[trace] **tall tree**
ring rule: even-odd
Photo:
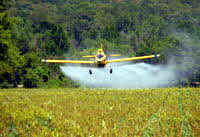
[[[12,25],[13,25],[15,20],[8,17],[6,12],[5,12],[9,7],[9,2],[11,2],[7,0],[3,0],[2,2],[1,0],[0,12],[1,10],[0,17],[0,58],[0,87],[4,86],[6,87],[9,83],[16,84],[17,84],[18,80],[17,73],[19,69],[19,68],[23,63],[23,59],[19,54],[17,47],[15,47],[13,42],[11,38]],[[3,8],[2,6],[3,4]]]

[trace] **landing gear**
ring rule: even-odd
[[[111,67],[110,72],[111,75],[113,71]]]
[[[113,73],[113,69],[108,65],[106,65],[106,68],[109,69],[110,74],[112,74]]]
[[[111,67],[109,70],[110,75],[111,74],[113,73],[113,69]],[[89,69],[89,74],[92,75],[92,69]]]
[[[92,70],[90,68],[89,70],[89,74],[91,75],[92,74]]]

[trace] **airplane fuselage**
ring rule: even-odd
[[[104,53],[102,49],[99,49],[97,52],[96,56],[95,57],[95,61],[98,67],[105,67],[106,63],[106,57],[107,57]]]

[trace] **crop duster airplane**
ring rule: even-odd
[[[101,47],[100,50],[99,48],[96,55],[81,56],[85,58],[92,58],[95,60],[87,60],[89,61],[81,60],[49,60],[43,59],[42,62],[55,63],[64,63],[81,64],[86,64],[95,65],[97,67],[104,67],[109,63],[118,62],[129,61],[145,59],[159,57],[160,55],[161,54],[150,55],[146,56],[134,57],[119,59],[107,60],[107,57],[114,56],[121,56],[120,54],[116,54],[106,55],[103,50]],[[92,74],[92,70],[90,68],[89,70],[89,74]],[[110,73],[114,72],[113,71],[111,67],[110,69]]]

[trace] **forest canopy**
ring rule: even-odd
[[[177,86],[187,86],[194,82],[200,81],[200,66],[199,62],[200,48],[200,3],[196,0],[83,0],[19,0],[15,1],[7,0],[2,0],[0,3],[0,77],[0,88],[4,88],[15,87],[20,84],[30,88],[35,87],[78,87],[79,85],[63,75],[60,70],[59,65],[53,64],[42,64],[40,59],[47,58],[64,59],[62,58],[78,59],[81,55],[88,54],[99,48],[100,42],[104,44],[107,52],[114,52],[124,54],[128,56],[138,56],[159,53],[163,55],[160,59],[154,59],[147,62],[153,64],[157,63],[162,64],[167,64],[170,60],[171,55],[176,59],[176,64],[187,64],[191,68],[179,66],[183,76],[177,82]],[[190,55],[193,59],[193,65],[190,65],[191,62],[182,58],[190,51]]]

